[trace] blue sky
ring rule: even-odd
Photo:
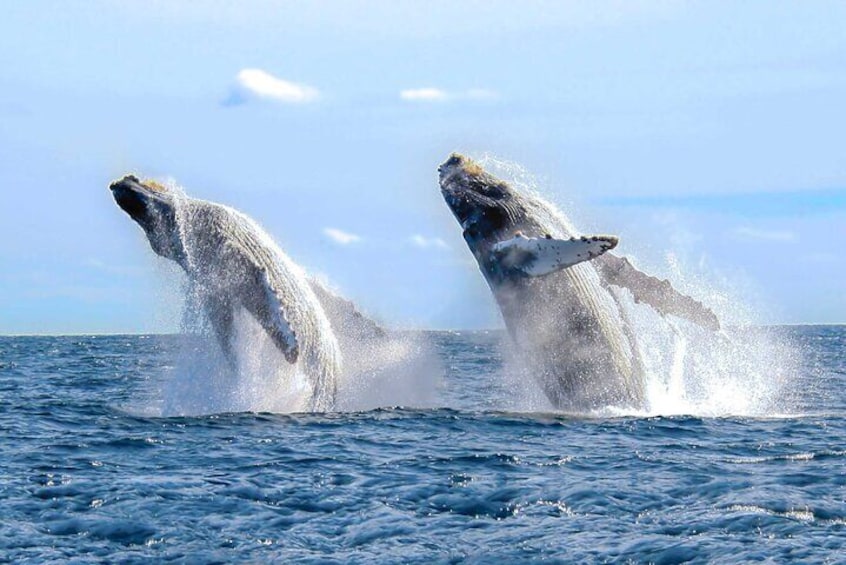
[[[145,332],[175,330],[179,319],[179,275],[152,254],[140,230],[112,203],[108,181],[128,171],[176,179],[191,195],[233,205],[259,220],[294,259],[389,324],[440,328],[496,326],[499,322],[493,302],[437,189],[436,166],[453,150],[518,162],[537,177],[540,189],[584,230],[621,234],[620,251],[728,313],[751,310],[762,323],[845,322],[846,158],[846,4],[838,2],[462,2],[94,1],[5,2],[0,16],[0,333]]]

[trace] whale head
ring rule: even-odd
[[[454,152],[438,169],[440,186],[443,197],[463,229],[464,239],[473,251],[483,251],[498,241],[514,236],[515,231],[528,228],[526,224],[529,219],[522,197],[507,183],[486,172],[474,160]]]
[[[135,176],[130,174],[111,183],[109,187],[118,206],[142,227],[154,251],[161,256],[179,262],[183,255],[178,229],[175,196],[168,188],[154,181],[141,181]]]

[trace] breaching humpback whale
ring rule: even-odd
[[[236,308],[243,308],[257,320],[289,363],[296,364],[309,380],[311,392],[308,409],[315,411],[329,410],[334,407],[341,360],[340,349],[322,299],[335,316],[358,314],[351,305],[321,287],[315,289],[301,269],[284,254],[260,226],[243,214],[226,206],[183,196],[153,181],[142,182],[131,174],[110,184],[110,188],[118,205],[142,227],[153,250],[159,255],[178,263],[186,272],[212,327],[227,358],[233,362],[233,325]],[[359,324],[367,331],[375,332],[380,328]]]
[[[629,289],[636,301],[648,304],[660,312],[685,317],[712,329],[720,328],[712,312],[694,300],[675,291],[667,281],[660,281],[637,270],[625,259],[606,252],[617,246],[617,238],[609,235],[579,236],[543,199],[523,193],[485,171],[471,159],[454,153],[438,168],[442,195],[463,229],[463,236],[491,289],[522,362],[538,381],[545,394],[557,409],[580,410],[614,406],[645,409],[643,373],[634,337],[626,322],[624,309],[610,286]]]

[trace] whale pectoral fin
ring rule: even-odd
[[[229,301],[218,297],[209,296],[204,298],[203,303],[203,308],[208,318],[223,353],[229,363],[234,366],[236,361],[232,343],[233,313],[233,309]]]
[[[266,271],[257,268],[252,276],[249,284],[255,286],[242,293],[241,299],[244,306],[262,326],[289,363],[296,363],[299,355],[299,345],[295,331],[291,326],[285,314],[282,303],[277,292],[270,283]]]
[[[610,285],[626,288],[631,292],[636,302],[648,304],[661,314],[681,317],[713,331],[720,331],[720,323],[713,311],[694,299],[679,292],[667,281],[648,275],[637,269],[625,258],[607,254],[597,261],[596,265],[605,282]]]
[[[319,281],[315,279],[308,279],[309,285],[317,297],[328,317],[333,330],[336,334],[358,340],[375,339],[386,337],[387,333],[379,324],[359,311],[353,302],[339,296]]]
[[[507,269],[514,269],[528,276],[541,276],[558,271],[597,257],[616,246],[619,240],[614,236],[606,235],[597,235],[566,240],[549,238],[528,238],[520,234],[511,239],[499,242],[493,246],[492,252],[503,267]]]

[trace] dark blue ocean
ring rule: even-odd
[[[150,417],[144,409],[172,373],[186,336],[0,337],[0,561],[21,563],[78,562],[314,562],[327,563],[534,562],[845,562],[846,551],[846,327],[797,327],[773,329],[797,352],[797,369],[785,387],[785,402],[771,414],[706,417],[700,415],[600,417],[500,410],[502,397],[511,394],[501,383],[500,332],[428,333],[444,366],[434,409],[387,407],[361,412],[306,415],[230,413],[192,417]]]

